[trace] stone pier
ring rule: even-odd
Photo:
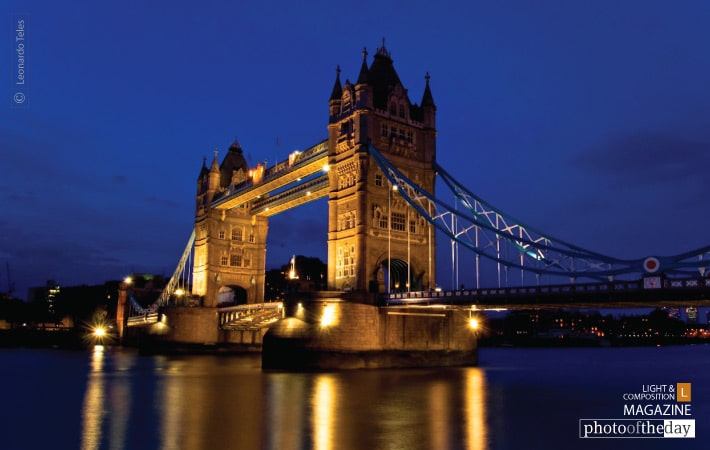
[[[477,335],[470,325],[470,309],[444,306],[430,307],[382,307],[371,304],[366,297],[356,298],[359,294],[350,295],[337,292],[322,292],[289,300],[286,307],[286,318],[269,329],[263,338],[262,365],[263,369],[284,370],[312,370],[413,367],[471,366],[477,364]]]

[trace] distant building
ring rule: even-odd
[[[697,324],[698,322],[698,311],[697,307],[691,306],[687,307],[686,307],[685,311],[687,316],[687,322],[690,324]]]
[[[663,307],[665,308],[661,308],[668,313],[669,318],[676,319],[680,319],[681,315],[680,308],[678,307]]]
[[[45,286],[28,288],[28,302],[41,302],[46,304],[46,312],[52,315],[56,313],[56,299],[61,290],[61,286],[54,281],[56,280],[47,280]]]

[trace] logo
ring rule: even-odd
[[[587,439],[592,438],[695,438],[695,421],[692,417],[692,382],[678,382],[674,384],[644,384],[637,390],[621,394],[623,404],[621,410],[623,418],[615,419],[579,419],[579,437]]]
[[[677,402],[691,402],[691,383],[677,383],[676,392],[676,398]]]

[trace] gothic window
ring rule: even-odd
[[[224,230],[220,230],[218,234],[219,235],[219,239],[225,239],[225,232]]]
[[[243,235],[243,233],[241,229],[239,228],[233,228],[232,231],[231,239],[234,241],[242,241]]]
[[[386,124],[382,124],[381,127],[381,136],[387,136],[389,131],[388,129],[388,125]]]
[[[393,211],[392,216],[392,230],[397,231],[405,231],[405,227],[406,219],[405,214],[399,213],[394,213]]]
[[[397,112],[397,104],[393,102],[390,106],[390,113],[392,116],[396,116]]]
[[[388,220],[387,216],[383,214],[383,215],[380,216],[379,221],[379,227],[381,228],[385,228],[385,230],[388,226]]]
[[[249,243],[255,243],[255,235],[252,233],[250,233],[249,236]]]
[[[399,117],[404,118],[405,116],[405,108],[403,104],[400,104],[399,107]]]
[[[230,266],[236,267],[240,267],[242,264],[242,256],[240,255],[232,254],[234,255],[230,255]]]
[[[407,132],[407,141],[411,143],[415,142],[414,141],[414,136],[413,131],[409,130]]]
[[[220,263],[221,266],[227,266],[228,262],[228,257],[226,256],[221,256]]]
[[[410,220],[409,223],[409,232],[412,233],[417,233],[416,220]]]
[[[376,174],[375,177],[375,186],[381,187],[382,185],[383,187],[383,178],[382,174]]]
[[[250,267],[251,263],[250,256],[248,255],[246,255],[243,260],[243,266],[246,267]]]
[[[404,139],[405,137],[405,130],[403,129],[399,129],[399,139]]]

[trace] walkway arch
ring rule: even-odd
[[[398,292],[417,291],[422,290],[422,273],[418,274],[412,266],[408,265],[406,261],[395,258],[381,261],[375,272],[375,281],[376,279],[379,293],[394,292]]]
[[[218,299],[217,306],[221,307],[238,305],[247,303],[247,291],[243,288],[239,286],[235,285],[226,285],[221,287],[218,292]]]

